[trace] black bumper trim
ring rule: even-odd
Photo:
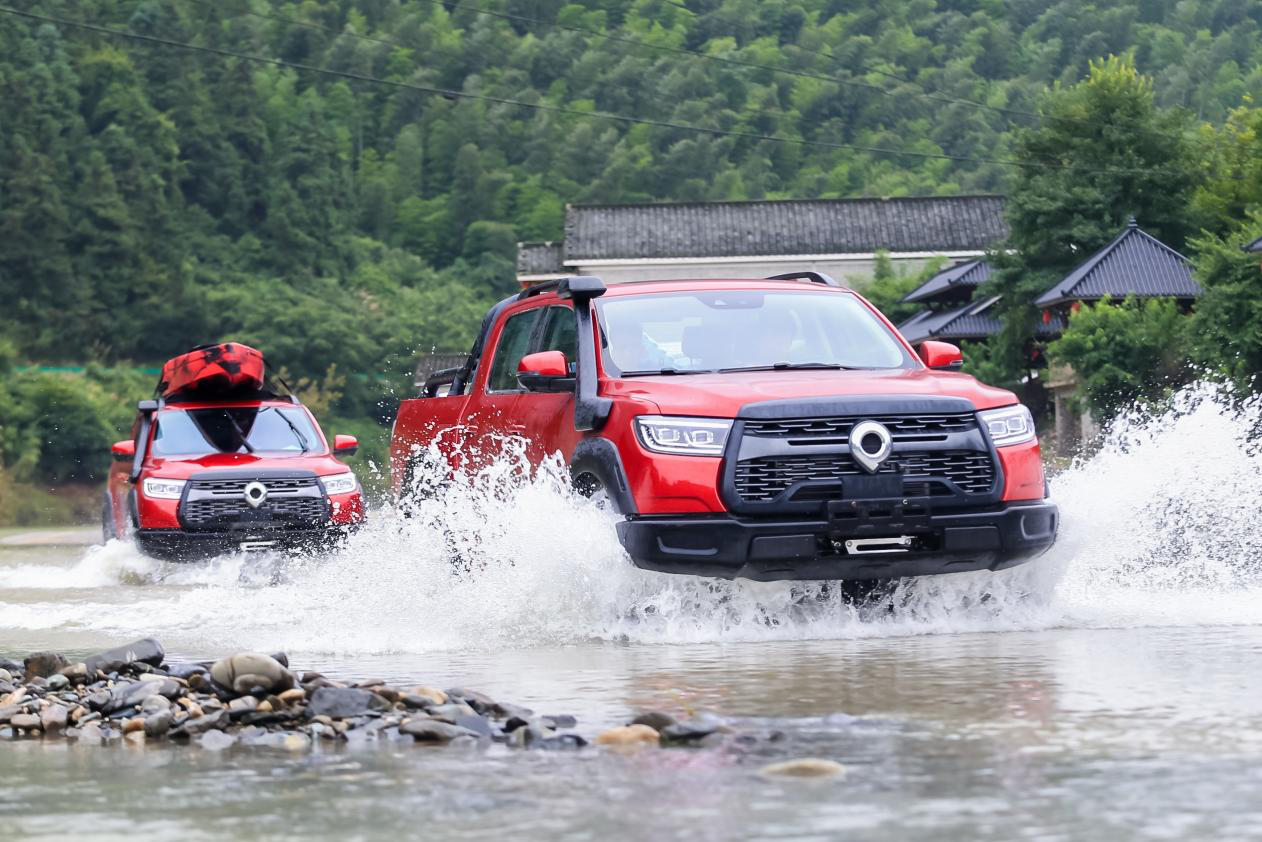
[[[935,548],[897,552],[854,555],[829,551],[830,539],[844,540],[848,535],[836,523],[821,519],[756,519],[719,515],[632,518],[617,524],[618,537],[638,568],[659,572],[765,581],[786,580],[862,580],[898,578],[977,570],[999,570],[1018,565],[1042,554],[1054,543],[1060,520],[1057,505],[1043,501],[993,506],[980,511],[960,510],[929,515],[927,528],[916,532]]]
[[[178,529],[143,529],[135,531],[134,536],[140,550],[147,555],[164,560],[179,561],[199,560],[239,551],[246,543],[269,544],[266,548],[281,551],[316,551],[333,547],[354,530],[355,525],[339,525],[325,528],[304,530],[267,530],[220,532],[203,532]]]

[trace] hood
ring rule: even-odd
[[[293,456],[229,453],[215,453],[196,457],[155,457],[150,460],[148,470],[154,475],[176,479],[186,479],[192,475],[219,469],[236,471],[254,469],[272,471],[309,471],[321,476],[343,473],[351,469],[330,454],[297,455]]]
[[[768,401],[819,398],[927,397],[934,396],[963,398],[980,410],[1017,403],[1013,392],[984,385],[970,375],[921,369],[908,370],[804,371],[768,371],[713,374],[636,377],[619,381],[616,393],[656,404],[662,414],[719,417],[736,417],[743,405]]]

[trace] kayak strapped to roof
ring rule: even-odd
[[[171,359],[163,367],[157,391],[161,397],[168,398],[178,393],[195,392],[200,395],[229,393],[246,390],[252,391],[262,389],[265,376],[265,363],[262,353],[256,349],[239,343],[229,342],[199,346],[186,353]]]

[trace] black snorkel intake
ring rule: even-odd
[[[133,458],[133,462],[129,477],[130,482],[134,484],[139,480],[147,453],[150,431],[152,424],[153,414],[160,408],[160,400],[156,399],[138,401],[137,407],[140,414],[140,425],[137,438],[137,445]]]
[[[593,321],[591,301],[606,292],[606,286],[598,276],[575,276],[559,280],[557,288],[557,298],[572,300],[577,324],[577,350],[574,422],[576,431],[598,431],[608,418],[613,403],[610,399],[597,396],[597,381]]]

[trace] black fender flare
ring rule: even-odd
[[[632,515],[638,512],[617,447],[611,440],[594,435],[579,442],[570,460],[571,479],[576,482],[583,474],[590,474],[600,481],[619,513],[625,515]]]

